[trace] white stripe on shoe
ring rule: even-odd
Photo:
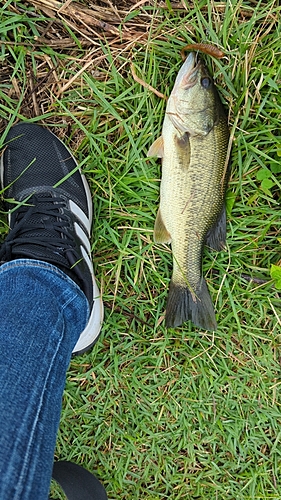
[[[74,221],[74,227],[76,234],[81,242],[80,249],[83,257],[91,273],[93,285],[93,303],[89,319],[87,324],[80,336],[73,350],[73,355],[81,354],[86,351],[95,343],[99,336],[103,320],[104,312],[103,304],[99,290],[95,280],[92,261],[90,256],[91,254],[91,244],[88,237],[90,235],[91,225],[91,220],[88,219],[83,211],[78,207],[76,203],[70,200],[69,205],[72,212],[79,221],[80,223]],[[81,228],[85,228],[85,231]]]

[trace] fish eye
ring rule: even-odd
[[[212,82],[210,78],[209,77],[205,77],[201,79],[201,84],[203,88],[208,89],[211,85]]]

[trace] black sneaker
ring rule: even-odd
[[[82,332],[72,354],[80,354],[88,350],[95,342],[99,335],[103,318],[103,305],[94,276],[91,255],[90,235],[92,219],[92,202],[89,187],[85,178],[81,173],[72,155],[60,140],[48,130],[35,124],[22,123],[11,128],[6,139],[7,145],[1,158],[1,186],[4,191],[5,209],[9,211],[9,219],[10,231],[0,249],[0,261],[5,262],[20,258],[36,259],[48,262],[60,268],[78,284],[85,294],[90,304],[91,312],[88,324]]]
[[[87,470],[76,464],[68,461],[59,461],[54,463],[52,475],[53,479],[60,484],[68,500],[107,500],[108,498],[105,490],[103,486],[95,476]]]

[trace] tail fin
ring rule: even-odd
[[[184,287],[175,283],[171,280],[166,309],[166,324],[167,328],[179,326],[185,321],[190,320],[198,327],[208,330],[213,331],[217,329],[217,324],[213,304],[204,278],[202,278],[200,284],[193,293],[186,287]]]

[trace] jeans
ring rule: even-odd
[[[3,264],[0,268],[0,307],[1,311],[0,332],[0,500],[47,500],[49,492],[57,431],[59,424],[62,398],[66,373],[70,360],[72,351],[87,322],[89,315],[89,306],[85,295],[75,283],[59,269],[49,263],[28,259],[19,259]]]

